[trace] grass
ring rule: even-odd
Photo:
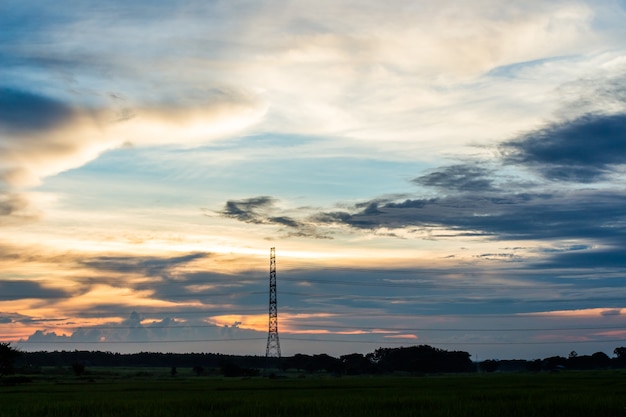
[[[71,376],[53,379],[42,378],[27,384],[0,386],[0,413],[3,417],[90,416],[106,417],[119,416],[151,417],[182,416],[188,417],[233,416],[356,416],[360,417],[381,416],[512,416],[552,416],[575,417],[626,416],[626,373],[615,371],[587,372],[564,372],[556,374],[507,374],[406,377],[317,377],[277,379],[230,379],[215,377],[169,377],[166,372],[135,374],[130,371],[107,374],[104,370],[78,378]]]

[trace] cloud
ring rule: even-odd
[[[36,299],[45,299],[66,298],[71,296],[71,294],[62,290],[53,288],[49,288],[37,282],[18,280],[12,281],[0,281],[0,300],[6,301],[9,300],[15,300],[31,298]]]
[[[24,189],[38,184],[45,178],[83,165],[95,159],[105,151],[126,146],[174,146],[184,148],[195,147],[240,131],[257,121],[264,113],[263,105],[252,96],[219,89],[207,90],[198,89],[184,97],[176,97],[154,103],[142,103],[135,105],[124,103],[124,107],[107,106],[88,106],[83,103],[72,103],[27,90],[4,87],[0,87],[0,218],[16,220],[35,217],[27,214],[33,205]],[[9,221],[0,219],[0,225]]]
[[[464,163],[440,167],[413,179],[413,184],[437,190],[436,198],[413,193],[403,197],[383,196],[348,204],[337,210],[321,210],[316,213],[295,212],[287,217],[278,216],[275,201],[269,197],[229,201],[222,214],[228,217],[254,224],[280,224],[300,231],[305,225],[318,234],[344,226],[353,231],[385,231],[387,235],[407,236],[393,231],[402,229],[416,237],[439,238],[455,236],[480,237],[492,240],[527,239],[591,239],[604,242],[611,247],[624,240],[623,213],[626,206],[626,197],[618,183],[610,183],[626,164],[626,116],[618,104],[624,101],[623,88],[610,89],[620,77],[618,68],[608,80],[591,83],[582,80],[577,90],[578,100],[567,98],[559,114],[564,114],[571,108],[571,118],[559,117],[554,121],[505,141],[492,150],[498,150],[488,166],[483,160],[466,158]],[[598,108],[589,114],[590,105],[580,105],[585,95],[602,90],[601,103],[613,102],[615,113],[603,113]],[[527,170],[537,173],[549,182],[528,179]],[[589,186],[600,181],[604,182],[602,186],[594,189]],[[569,187],[557,188],[564,181]]]
[[[98,271],[113,272],[123,274],[140,274],[146,277],[170,278],[173,270],[182,265],[188,265],[194,261],[207,258],[210,254],[202,253],[193,253],[174,257],[152,257],[130,256],[108,256],[90,257],[79,262],[84,266]]]
[[[32,323],[36,321],[31,317],[17,313],[0,312],[0,324],[23,323]],[[48,321],[53,321],[56,319],[51,319]]]
[[[244,129],[263,115],[263,107],[254,97],[233,91],[197,89],[182,97],[169,98],[152,103],[122,103],[123,107],[107,106],[89,106],[79,103],[72,104],[29,91],[2,87],[0,91],[0,131],[3,135],[0,145],[0,178],[7,185],[33,185],[42,178],[79,166],[94,159],[104,151],[132,144],[144,146],[175,145],[181,147],[193,147]]]
[[[266,196],[261,196],[240,200],[231,200],[226,202],[225,207],[221,214],[227,217],[236,219],[243,222],[260,224],[267,221],[267,216],[264,212],[274,207],[275,201],[273,198]]]
[[[158,350],[174,352],[206,351],[208,345],[215,351],[222,351],[230,353],[246,352],[247,346],[237,343],[238,339],[248,340],[257,339],[261,342],[265,334],[253,330],[240,328],[237,323],[231,326],[221,326],[201,320],[189,319],[175,319],[169,316],[159,320],[144,319],[138,312],[134,311],[122,322],[111,322],[98,325],[75,328],[66,333],[58,330],[37,330],[28,336],[19,340],[17,344],[20,348],[40,350],[46,346],[50,350],[59,349],[59,344],[65,349],[73,347],[80,349],[110,350],[112,345],[118,352],[130,352],[140,350],[146,351],[146,343],[158,345]],[[233,343],[227,344],[230,339]]]
[[[284,352],[309,352],[317,346],[297,346],[291,339],[296,333],[314,330],[324,331],[326,344],[337,335],[358,333],[379,347],[383,336],[415,333],[425,344],[435,341],[451,343],[458,348],[469,332],[460,329],[476,327],[475,314],[483,314],[480,327],[486,329],[516,327],[538,329],[542,327],[565,327],[564,322],[547,322],[546,318],[524,319],[516,313],[551,311],[557,306],[562,309],[602,307],[617,309],[620,300],[615,294],[620,281],[605,278],[589,283],[573,274],[560,276],[556,283],[531,264],[508,264],[505,278],[502,270],[469,265],[438,268],[431,264],[425,269],[417,267],[367,268],[280,267],[279,274],[280,313]],[[241,339],[258,340],[259,352],[263,351],[267,319],[267,271],[249,270],[234,274],[212,274],[209,264],[197,269],[181,262],[175,278],[162,287],[154,277],[136,282],[128,278],[133,272],[119,268],[119,276],[112,270],[103,276],[109,284],[122,277],[126,286],[152,288],[153,292],[142,298],[178,300],[168,306],[126,303],[119,295],[107,299],[107,293],[94,293],[100,302],[91,302],[72,308],[51,305],[55,300],[44,300],[47,308],[54,307],[72,319],[52,323],[34,322],[15,338],[23,349],[82,349],[127,351],[142,350],[191,351],[250,352],[252,342],[242,343]],[[488,332],[473,333],[476,342],[492,341]],[[14,323],[26,323],[28,319],[0,313]],[[517,332],[506,334],[522,341],[527,335]],[[341,345],[336,348],[343,355],[348,347]],[[571,325],[583,327],[579,318]],[[97,268],[90,275],[99,277]]]
[[[277,207],[277,200],[268,196],[259,196],[246,199],[226,201],[224,209],[218,213],[225,217],[230,218],[247,223],[269,225],[284,226],[288,237],[312,237],[322,239],[326,239],[331,238],[326,234],[320,233],[311,221],[303,220],[298,220],[292,217],[280,213],[281,210]]]
[[[435,5],[384,7],[370,0],[356,7],[349,2],[324,2],[313,5],[296,0],[279,15],[272,1],[247,6],[188,4],[155,5],[148,10],[118,1],[106,9],[61,6],[44,13],[36,7],[11,7],[0,23],[10,49],[0,49],[0,60],[5,64],[1,74],[7,85],[1,89],[0,107],[10,109],[0,123],[10,135],[0,157],[0,176],[11,186],[30,186],[51,175],[84,165],[108,150],[126,145],[190,147],[243,131],[257,124],[266,131],[333,133],[363,138],[410,138],[437,135],[419,115],[425,109],[446,107],[449,99],[433,93],[433,85],[446,85],[477,76],[494,67],[555,55],[563,55],[583,41],[593,42],[593,9],[586,4],[542,3],[500,7],[498,2],[487,1],[488,7],[471,10],[459,6],[458,0]],[[480,186],[481,179],[474,173],[465,173],[465,187]],[[296,230],[294,219],[278,215],[274,222]],[[432,177],[421,180],[445,185],[443,178]],[[317,80],[315,89],[310,88],[310,79]],[[171,53],[163,59],[163,50]],[[408,87],[414,94],[404,94]]]
[[[0,132],[4,134],[18,133],[39,132],[53,129],[69,121],[74,117],[74,113],[73,109],[61,102],[30,92],[0,86]]]
[[[426,175],[415,178],[413,182],[420,185],[431,187],[436,187],[446,191],[477,192],[494,191],[493,180],[490,176],[492,173],[491,171],[473,164],[465,165],[454,165],[446,167]]]
[[[392,8],[374,1],[324,1],[313,3],[295,0],[282,7],[271,1],[260,1],[253,4],[191,3],[154,4],[149,8],[114,0],[107,8],[61,5],[50,11],[22,5],[9,8],[0,20],[8,48],[0,51],[0,60],[7,64],[3,73],[17,85],[55,93],[85,102],[102,101],[105,94],[129,98],[134,113],[151,120],[149,108],[157,101],[180,100],[201,86],[258,93],[266,101],[268,113],[261,130],[288,133],[343,134],[362,139],[385,138],[385,146],[398,138],[405,147],[419,137],[442,134],[431,125],[463,123],[464,132],[474,131],[478,120],[487,119],[484,108],[475,112],[450,106],[452,95],[477,107],[474,88],[467,89],[467,82],[499,66],[579,53],[603,41],[599,28],[593,25],[598,9],[605,10],[606,4],[531,1],[514,5],[491,0],[481,0],[480,6],[470,10],[459,0],[414,4],[394,0]],[[451,86],[461,85],[466,93],[452,92]],[[445,133],[446,145],[457,138]],[[143,135],[130,135],[132,141]]]
[[[613,242],[609,241],[606,243],[614,243],[610,246],[606,245],[598,248],[592,248],[588,250],[567,253],[555,254],[548,259],[541,263],[541,267],[552,268],[592,268],[615,269],[622,269],[626,268],[626,260],[623,255],[623,246],[626,241],[626,230],[621,229],[619,232],[619,239],[613,239]]]
[[[523,164],[535,170],[548,180],[589,183],[605,179],[618,167],[626,164],[626,114],[608,115],[589,114],[573,120],[554,123],[542,129],[531,132],[517,139],[504,143],[502,147],[506,163]]]
[[[181,88],[181,92],[171,97],[166,94],[155,102],[141,102],[123,109],[122,118],[111,124],[109,133],[121,144],[134,144],[143,146],[172,145],[185,148],[198,146],[220,138],[224,138],[235,133],[240,133],[260,120],[266,112],[266,105],[255,95],[242,90],[218,88],[193,88],[187,89]]]
[[[367,210],[359,210],[356,206],[351,210],[320,213],[314,217],[318,223],[345,225],[355,229],[373,230],[384,228],[392,229],[417,227],[421,231],[448,229],[455,232],[447,236],[478,236],[498,240],[521,239],[600,239],[608,241],[622,238],[626,232],[623,222],[623,213],[626,206],[626,195],[605,191],[588,190],[579,192],[525,193],[503,193],[496,195],[454,195],[440,198],[382,202],[378,200],[360,203],[367,206]]]
[[[39,218],[39,212],[33,208],[31,202],[24,196],[18,193],[8,192],[1,192],[1,181],[0,179],[0,226],[10,224],[30,222]]]
[[[626,196],[615,176],[626,164],[626,113],[620,112],[610,114],[594,112],[555,121],[506,141],[498,146],[497,158],[489,162],[489,169],[482,160],[465,158],[467,162],[441,167],[413,179],[413,184],[436,189],[440,196],[427,198],[417,195],[411,198],[377,197],[347,206],[343,210],[321,212],[311,217],[321,225],[343,225],[359,230],[400,229],[414,230],[415,236],[428,234],[429,239],[446,236],[480,236],[492,240],[527,239],[590,239],[603,242],[609,247],[622,244],[626,235],[622,214],[626,208]],[[614,77],[603,84],[599,81],[591,86],[584,82],[585,89],[578,92],[604,90],[603,103],[612,98],[615,103],[623,102],[623,89],[607,90],[614,82]],[[610,253],[590,253],[577,259],[589,258],[589,264],[603,259],[613,265],[616,261]],[[528,169],[551,182],[532,181],[525,178]],[[577,107],[575,99],[564,104],[563,110]],[[555,188],[562,182],[570,183],[568,188]],[[603,186],[594,188],[589,185],[604,181]],[[436,233],[446,230],[440,237]]]
[[[212,255],[196,252],[172,255],[148,256],[126,254],[95,256],[91,253],[58,251],[34,247],[2,245],[0,249],[0,262],[6,278],[19,273],[19,265],[26,265],[30,271],[42,271],[41,282],[14,279],[0,281],[0,298],[4,297],[8,300],[24,300],[21,305],[29,304],[29,314],[48,314],[52,310],[75,314],[79,317],[110,317],[133,307],[145,311],[178,311],[182,309],[197,311],[223,310],[222,302],[227,303],[250,299],[252,292],[259,290],[258,271],[250,271],[250,261],[237,256]],[[18,304],[4,304],[8,308]],[[238,291],[229,293],[233,288]]]
[[[605,310],[600,313],[603,316],[618,316],[622,314],[622,313],[621,309],[608,309],[610,310]]]
[[[86,111],[80,111],[57,100],[28,91],[6,88],[1,88],[0,93],[0,106],[2,110],[0,118],[0,132],[2,136],[0,143],[0,180],[3,187],[37,184],[40,178],[57,173],[64,169],[74,168],[93,158],[108,145],[98,144],[99,136],[94,128],[90,133],[86,126],[94,123],[94,117]]]

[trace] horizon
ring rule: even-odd
[[[515,4],[501,0],[484,0],[470,6],[458,0],[375,2],[324,1],[252,2],[120,2],[42,5],[35,1],[7,0],[0,8],[0,306],[0,340],[26,350],[100,347],[113,351],[152,349],[257,355],[265,352],[268,328],[269,250],[276,246],[279,336],[282,354],[365,353],[380,347],[422,345],[469,352],[473,359],[525,359],[605,352],[626,344],[626,32],[625,0],[530,2]]]
[[[611,356],[603,352],[579,355],[577,351],[571,351],[566,355],[555,355],[548,357],[542,357],[530,359],[518,358],[503,358],[473,359],[469,352],[453,349],[444,349],[424,344],[420,345],[397,346],[389,347],[382,346],[366,353],[353,352],[334,355],[329,355],[325,353],[315,353],[309,354],[297,353],[286,356],[272,356],[253,354],[240,355],[209,352],[198,352],[192,351],[182,352],[147,351],[127,352],[129,353],[100,350],[76,349],[72,350],[21,350],[9,345],[10,347],[19,353],[52,355],[59,354],[72,356],[77,353],[96,354],[102,354],[116,357],[123,356],[159,355],[166,356],[171,355],[194,356],[243,357],[271,360],[291,359],[299,356],[314,357],[320,357],[329,356],[336,359],[358,355],[373,360],[379,350],[384,350],[388,352],[397,352],[407,349],[422,348],[433,349],[442,353],[461,353],[466,354],[469,361],[476,364],[493,361],[502,362],[522,362],[530,363],[540,361],[554,364],[554,360],[558,358],[578,362],[575,366],[592,367],[596,369],[605,369],[609,366],[608,362],[614,362],[614,367],[620,368],[623,357],[616,351],[623,350],[623,346],[617,347]],[[601,353],[602,361],[608,360],[604,363],[584,362],[584,359],[592,358]]]

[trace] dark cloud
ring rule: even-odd
[[[95,257],[80,261],[84,266],[101,271],[108,271],[120,273],[138,273],[150,277],[169,277],[172,269],[180,265],[183,265],[210,256],[206,253],[192,253],[186,255],[174,257],[145,257],[123,256],[111,257],[113,256],[105,256]]]
[[[302,223],[301,223],[297,221],[292,218],[285,216],[279,216],[275,217],[269,217],[267,220],[271,223],[277,224],[285,226],[294,228],[298,228],[302,226]]]
[[[432,199],[407,199],[403,201],[399,202],[389,202],[385,204],[385,207],[392,208],[402,209],[411,208],[423,208],[436,203],[439,199],[434,198]],[[362,213],[365,214],[365,212]]]
[[[607,191],[597,191],[590,190],[577,192],[503,194],[498,196],[484,195],[462,195],[431,199],[406,200],[398,202],[389,202],[382,204],[376,200],[377,213],[373,214],[371,210],[333,212],[319,214],[315,220],[324,223],[343,224],[356,228],[364,229],[418,227],[422,228],[443,227],[455,230],[460,234],[475,234],[489,236],[494,239],[540,239],[607,238],[612,237],[622,239],[626,234],[626,226],[624,222],[626,210],[626,196]]]
[[[601,312],[601,315],[604,316],[620,316],[621,314],[621,309],[613,309],[609,310],[606,310]]]
[[[623,246],[626,242],[626,237],[625,235],[621,246],[613,246],[598,248],[594,248],[587,250],[555,254],[546,261],[541,263],[542,267],[557,268],[617,268],[621,269],[626,268],[626,256],[624,256]]]
[[[29,206],[28,201],[22,196],[18,194],[12,193],[4,193],[0,192],[0,217],[5,216],[12,216],[17,215],[24,212]],[[0,171],[0,182],[2,179],[2,174]]]
[[[622,292],[620,279],[593,280],[579,279],[575,274],[565,277],[547,276],[544,270],[522,262],[512,262],[510,254],[485,254],[485,255],[503,257],[508,261],[506,270],[490,271],[484,267],[484,262],[451,267],[420,269],[347,269],[342,271],[321,269],[314,271],[291,270],[287,277],[280,276],[281,303],[291,310],[291,306],[298,306],[294,311],[302,312],[308,309],[339,313],[354,308],[365,314],[375,314],[380,317],[388,315],[393,322],[393,315],[404,314],[489,314],[495,311],[504,314],[543,311],[565,308],[591,308],[599,306],[619,305]],[[509,286],[512,281],[518,283],[513,287]]]
[[[353,215],[348,212],[340,211],[334,212],[325,212],[317,214],[312,217],[313,220],[321,223],[336,224],[343,224],[341,223],[350,224],[353,220]],[[378,205],[378,203],[371,203],[374,204]]]
[[[0,300],[14,300],[30,298],[48,299],[69,297],[71,295],[59,289],[48,288],[36,282],[24,281],[0,281]]]
[[[0,129],[13,133],[23,133],[43,131],[54,128],[72,119],[74,115],[74,111],[68,106],[60,102],[41,95],[25,91],[4,87],[0,87]]]
[[[257,224],[274,224],[294,228],[302,228],[304,224],[290,217],[282,215],[276,216],[272,214],[278,210],[275,206],[276,199],[268,196],[260,196],[241,200],[230,200],[226,202],[225,207],[220,213],[223,216],[236,219],[243,222]]]
[[[618,165],[626,164],[626,114],[604,115],[589,114],[579,118],[549,125],[542,129],[531,132],[511,141],[504,143],[502,147],[505,162],[530,166],[548,180],[589,183],[603,179]]]
[[[374,229],[380,227],[385,227],[381,224],[386,223],[375,216],[379,214],[371,215],[366,215],[362,212],[358,212],[353,214],[346,212],[336,211],[338,212],[333,212],[321,213],[312,217],[316,222],[324,224],[343,224],[362,229]],[[377,202],[375,206],[379,206]]]
[[[265,274],[261,275],[258,271],[245,271],[229,274],[207,271],[185,273],[183,270],[176,275],[176,279],[168,279],[157,282],[141,282],[132,284],[133,288],[139,291],[150,291],[152,298],[177,302],[184,300],[196,300],[204,305],[211,306],[222,303],[232,303],[244,306],[257,306],[260,300],[258,294],[264,293],[266,285]]]
[[[331,238],[327,235],[320,233],[312,223],[281,214],[276,215],[280,210],[276,206],[276,199],[268,196],[260,196],[241,200],[231,200],[227,201],[223,210],[218,213],[222,216],[235,219],[246,223],[257,224],[275,225],[287,227],[287,237],[311,237],[320,239]]]
[[[544,253],[558,253],[574,251],[578,251],[592,249],[592,246],[587,244],[578,244],[574,245],[568,245],[563,247],[555,248],[543,248],[539,250],[539,252]]]
[[[266,196],[261,196],[240,200],[230,200],[226,202],[224,210],[220,214],[226,217],[233,218],[243,222],[260,224],[265,222],[266,217],[263,212],[267,211],[269,209],[274,205],[275,201],[273,198]]]
[[[436,187],[446,191],[475,192],[494,191],[493,180],[491,177],[491,171],[473,164],[461,164],[444,167],[432,173],[415,178],[413,182],[420,185],[431,187]]]
[[[483,253],[485,254],[476,255],[475,257],[483,259],[492,260],[515,260],[516,256],[515,254],[511,253]]]

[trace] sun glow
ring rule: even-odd
[[[226,315],[212,316],[210,319],[215,325],[225,327],[236,327],[258,331],[267,331],[268,327],[268,316],[259,314],[253,315],[244,315],[230,314]]]

